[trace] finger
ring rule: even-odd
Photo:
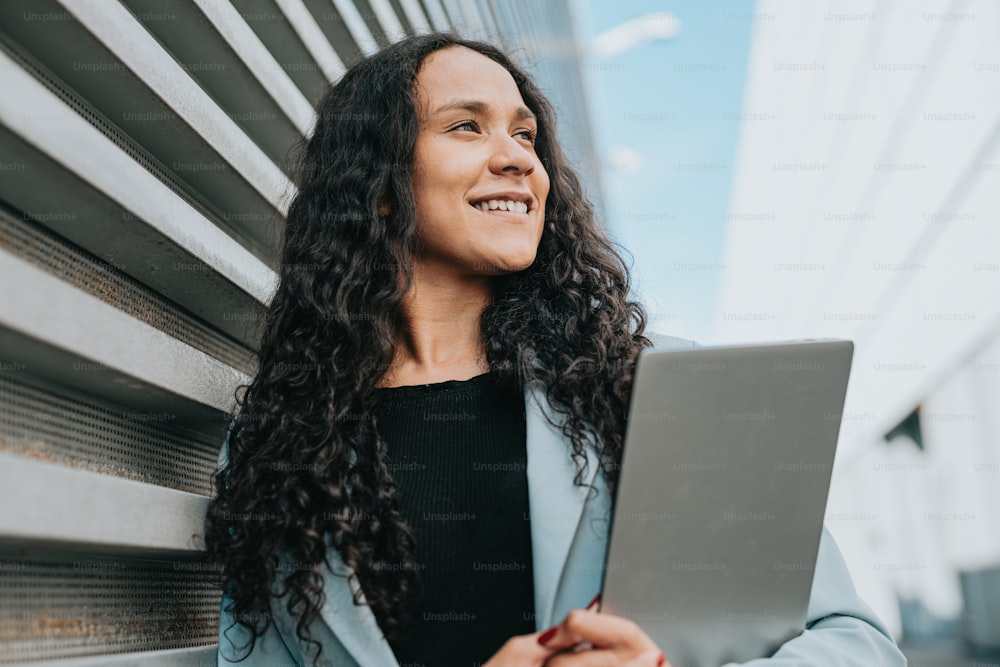
[[[544,663],[544,667],[621,667],[623,657],[610,650],[595,649],[578,652],[568,652],[555,654]]]
[[[652,649],[641,654],[622,664],[621,667],[671,667],[663,653],[657,649]]]
[[[594,646],[600,648],[625,648],[630,655],[640,651],[658,648],[636,623],[626,618],[611,614],[587,612],[581,609],[571,609],[561,623],[543,635],[539,641],[548,649],[563,649],[581,642],[589,642]]]
[[[663,653],[657,649],[649,650],[627,659],[616,651],[595,649],[578,653],[562,653],[554,655],[544,663],[544,667],[670,667],[663,657],[663,662],[659,662]]]
[[[514,636],[507,640],[501,648],[493,657],[488,664],[501,666],[505,665],[532,666],[538,666],[543,665],[546,659],[552,655],[552,650],[540,644],[537,638],[543,633],[537,632],[529,634]]]

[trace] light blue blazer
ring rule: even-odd
[[[600,490],[588,500],[587,488],[573,485],[574,471],[568,438],[546,420],[543,411],[556,418],[545,400],[544,388],[538,382],[525,386],[527,469],[533,561],[536,631],[560,622],[571,608],[584,608],[600,590],[607,540],[611,501],[594,452],[588,451],[588,482]],[[818,554],[805,632],[782,645],[772,657],[744,663],[748,667],[801,667],[809,664],[830,667],[890,667],[906,665],[906,660],[876,616],[857,595],[841,555],[831,535],[824,526]],[[354,667],[399,667],[369,607],[353,605],[352,596],[358,586],[320,566],[325,582],[325,603],[310,629],[313,638],[324,645],[319,665]],[[218,665],[240,665],[244,667],[291,667],[315,664],[315,648],[296,639],[295,619],[286,612],[284,598],[271,601],[274,623],[258,641],[249,657],[236,663],[246,652],[248,633],[225,612],[230,599],[223,594],[220,615]],[[647,333],[658,349],[696,346],[692,341]],[[336,573],[350,574],[337,551],[331,547],[328,558]],[[228,437],[218,457],[220,469],[228,459]],[[669,647],[662,647],[669,658]]]

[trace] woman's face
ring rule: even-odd
[[[416,78],[415,93],[419,126],[414,155],[413,186],[418,234],[425,248],[419,260],[424,269],[460,276],[501,274],[526,269],[534,260],[544,226],[544,209],[550,181],[532,144],[537,125],[533,112],[528,110],[510,73],[499,64],[475,51],[462,47],[451,47],[434,52],[426,58]]]

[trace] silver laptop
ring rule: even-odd
[[[601,611],[624,616],[637,622],[662,649],[675,667],[711,667],[770,656],[782,643],[803,632],[853,351],[851,341],[826,340],[763,345],[710,347],[672,351],[643,350],[638,359],[602,589]]]

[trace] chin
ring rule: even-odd
[[[534,257],[529,261],[514,262],[509,265],[509,273],[515,273],[527,269],[534,263]]]
[[[478,273],[488,273],[498,275],[513,273],[524,270],[530,267],[534,261],[536,255],[532,255],[530,258],[522,257],[513,257],[499,258],[490,262],[482,262],[474,265],[473,268]]]
[[[537,256],[537,252],[532,252],[529,254],[522,255],[517,258],[512,258],[508,261],[508,265],[512,267],[511,270],[513,272],[522,271],[532,266]]]
[[[494,245],[489,253],[483,253],[484,257],[474,268],[476,272],[483,273],[501,274],[517,272],[530,268],[537,256],[537,245],[526,243],[509,243],[498,247]]]

